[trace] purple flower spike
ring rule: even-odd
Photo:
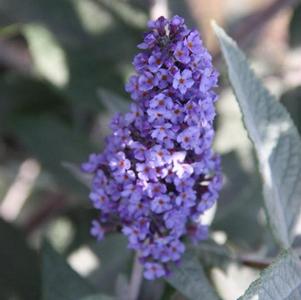
[[[162,17],[148,23],[149,30],[144,36],[144,41],[137,47],[143,50],[135,56],[133,63],[136,74],[130,77],[125,87],[133,101],[127,113],[114,115],[110,125],[112,132],[106,139],[105,148],[101,154],[91,154],[88,161],[82,165],[82,171],[93,175],[90,197],[93,206],[100,213],[100,217],[92,223],[91,234],[98,240],[103,239],[105,226],[115,224],[128,239],[128,247],[137,252],[141,263],[144,267],[144,278],[151,280],[167,276],[173,264],[178,265],[185,250],[183,240],[187,235],[194,244],[208,237],[208,228],[201,223],[203,213],[214,205],[222,185],[222,180],[219,156],[213,153],[212,146],[214,135],[213,121],[216,114],[214,105],[217,99],[214,89],[217,85],[217,73],[212,64],[211,57],[203,45],[198,32],[187,28],[182,17],[174,16],[169,20]]]

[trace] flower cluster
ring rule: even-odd
[[[128,239],[129,247],[137,251],[141,262],[144,266],[144,276],[149,280],[167,275],[171,264],[179,262],[185,248],[183,241],[184,237],[190,237],[194,242],[206,238],[207,228],[202,223],[202,214],[216,202],[221,185],[220,158],[212,152],[212,143],[214,135],[213,122],[215,115],[214,104],[217,98],[213,89],[217,84],[218,75],[212,64],[210,55],[204,47],[197,31],[187,29],[182,18],[175,16],[169,20],[162,17],[148,24],[149,30],[144,37],[144,41],[137,46],[143,51],[135,56],[133,63],[136,73],[129,80],[125,90],[130,93],[133,100],[129,112],[124,115],[116,114],[111,123],[112,134],[106,139],[106,147],[101,154],[92,154],[87,162],[82,165],[83,171],[94,174],[90,198],[95,208],[101,212],[99,218],[93,221],[91,232],[97,239],[102,239],[107,226],[117,226]]]

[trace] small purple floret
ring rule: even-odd
[[[174,88],[179,90],[181,94],[185,94],[187,90],[193,86],[194,82],[194,81],[192,78],[192,73],[190,70],[186,69],[181,72],[179,71],[175,74],[173,82],[173,86]]]

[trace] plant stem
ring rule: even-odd
[[[269,266],[273,261],[274,260],[269,258],[259,259],[254,259],[246,257],[240,257],[239,260],[240,263],[245,266],[253,268],[253,269],[262,270]]]
[[[133,268],[129,286],[129,292],[128,299],[131,300],[137,300],[139,295],[140,287],[142,282],[143,268],[140,262],[139,261],[138,254],[136,254],[134,260]]]

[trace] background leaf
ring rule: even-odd
[[[113,234],[107,235],[106,239],[99,243],[93,243],[91,246],[91,250],[98,256],[101,263],[100,268],[91,273],[89,277],[92,282],[99,287],[100,290],[108,294],[113,295],[115,294],[115,290],[119,274],[129,275],[132,264],[133,258],[133,252],[127,248],[127,242],[126,238],[122,235],[117,233],[111,233]]]
[[[171,276],[166,279],[170,284],[184,295],[189,299],[194,300],[217,300],[219,299],[210,284],[204,272],[204,271],[197,258],[192,251],[187,251],[181,260],[181,264],[177,267],[173,268]]]
[[[91,184],[91,176],[82,172],[79,165],[69,162],[62,162],[62,166],[71,173],[74,177],[75,178],[84,185],[90,188]]]
[[[62,166],[62,162],[68,160],[78,164],[84,160],[93,150],[86,136],[82,133],[74,130],[67,124],[65,124],[59,120],[48,116],[40,116],[34,120],[30,118],[19,119],[15,125],[15,131],[26,148],[32,155],[40,160],[43,166],[53,174],[56,181],[62,183],[71,190],[76,188],[78,193],[82,193],[86,195],[86,188],[84,185],[80,185],[73,175]]]
[[[42,291],[43,293],[43,300],[73,300],[80,299],[84,297],[95,293],[94,288],[82,278],[65,262],[64,258],[59,255],[52,247],[48,242],[44,242],[42,253],[42,257],[43,267],[42,271],[43,287]]]
[[[290,251],[284,251],[278,258],[270,267],[263,271],[259,279],[252,283],[244,295],[239,300],[263,299],[266,300],[294,300],[301,299],[301,267],[299,258],[294,254]]]
[[[64,86],[68,81],[69,76],[68,71],[66,64],[66,58],[63,50],[60,46],[56,41],[54,36],[47,30],[43,26],[33,25],[26,25],[23,30],[26,38],[29,44],[29,46],[36,70],[51,82],[55,85],[60,86]]]
[[[228,66],[229,77],[241,109],[246,127],[257,152],[264,183],[265,204],[271,227],[277,240],[282,246],[287,247],[292,243],[293,237],[293,229],[300,210],[301,178],[301,143],[298,132],[286,110],[264,87],[249,66],[244,55],[239,49],[231,38],[230,39],[222,29],[215,25],[214,28],[220,43],[222,51]]]
[[[212,230],[218,230],[225,231],[230,240],[240,246],[246,249],[252,249],[255,245],[259,245],[263,238],[263,234],[267,231],[262,224],[258,223],[258,215],[262,205],[262,197],[260,178],[258,178],[258,172],[250,173],[243,169],[239,158],[236,152],[232,151],[222,156],[222,167],[224,179],[223,189],[221,191],[218,203],[218,207],[212,226]]]
[[[214,241],[209,239],[210,240],[203,241],[198,245],[192,247],[200,260],[202,264],[205,268],[216,267],[221,268],[219,269],[225,270],[231,261],[235,261],[237,258],[232,250],[226,246],[228,245],[220,245],[215,242]]]
[[[21,231],[1,219],[0,220],[0,241],[1,245],[0,250],[0,299],[12,299],[11,297],[16,296],[26,300],[40,300],[40,272],[37,253],[29,247]]]

